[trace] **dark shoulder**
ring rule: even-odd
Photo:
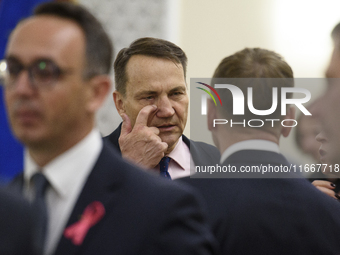
[[[112,133],[104,137],[103,136],[103,140],[110,143],[119,153],[120,155],[120,149],[118,140],[120,136],[121,130],[121,123]]]
[[[0,210],[1,210],[2,215],[5,213],[9,215],[15,214],[18,215],[23,214],[22,210],[30,208],[29,207],[29,203],[22,197],[18,195],[18,194],[4,188],[0,188],[0,200],[2,205]],[[7,210],[2,210],[5,208]]]
[[[202,142],[190,140],[192,144],[193,144],[198,147],[207,152],[217,154],[215,155],[220,155],[220,152],[219,151],[215,146]]]
[[[1,188],[0,191],[0,201],[1,205],[0,210],[0,236],[2,241],[0,245],[1,254],[36,254],[33,245],[33,232],[34,230],[33,213],[29,204],[25,199],[12,191]],[[21,244],[18,246],[19,242]]]
[[[182,138],[185,144],[189,147],[191,155],[194,161],[195,165],[210,165],[217,164],[219,161],[221,156],[219,151],[216,147],[206,143],[202,142],[192,141],[194,140],[189,139],[184,135],[182,135]]]

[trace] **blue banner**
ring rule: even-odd
[[[7,182],[13,178],[17,174],[23,170],[23,148],[21,144],[17,142],[11,133],[6,115],[2,86],[0,86],[0,182]],[[0,59],[3,59],[8,38],[11,32],[19,21],[31,15],[35,7],[42,2],[46,2],[49,0],[0,0]]]

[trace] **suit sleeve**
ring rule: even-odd
[[[26,201],[21,197],[11,191],[0,188],[0,199],[1,203],[0,214],[0,254],[5,255],[38,255],[38,249],[34,245],[34,228],[33,215],[30,207],[27,201]]]
[[[175,200],[168,203],[168,207],[164,209],[164,214],[162,215],[164,224],[162,224],[156,237],[156,245],[153,251],[147,254],[166,254],[171,255],[175,254],[192,255],[198,255],[219,254],[217,242],[213,236],[209,226],[208,226],[205,215],[205,211],[199,198],[191,192],[186,191],[177,195]]]

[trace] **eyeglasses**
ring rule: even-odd
[[[20,74],[23,70],[27,70],[29,75],[30,83],[36,88],[51,88],[58,80],[60,76],[70,72],[71,70],[62,69],[55,63],[49,59],[39,59],[35,61],[29,65],[25,66],[21,62],[14,58],[9,58],[4,60],[0,61],[0,75],[4,85],[7,88],[12,88],[16,83]]]

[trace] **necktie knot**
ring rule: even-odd
[[[169,163],[171,159],[170,157],[163,157],[160,162],[159,164],[160,166],[160,176],[161,176],[167,179],[171,180],[171,177],[168,171]]]
[[[48,185],[48,181],[45,176],[41,173],[37,173],[32,176],[33,185],[34,185],[35,196],[35,200],[38,198],[43,198],[47,187]]]

